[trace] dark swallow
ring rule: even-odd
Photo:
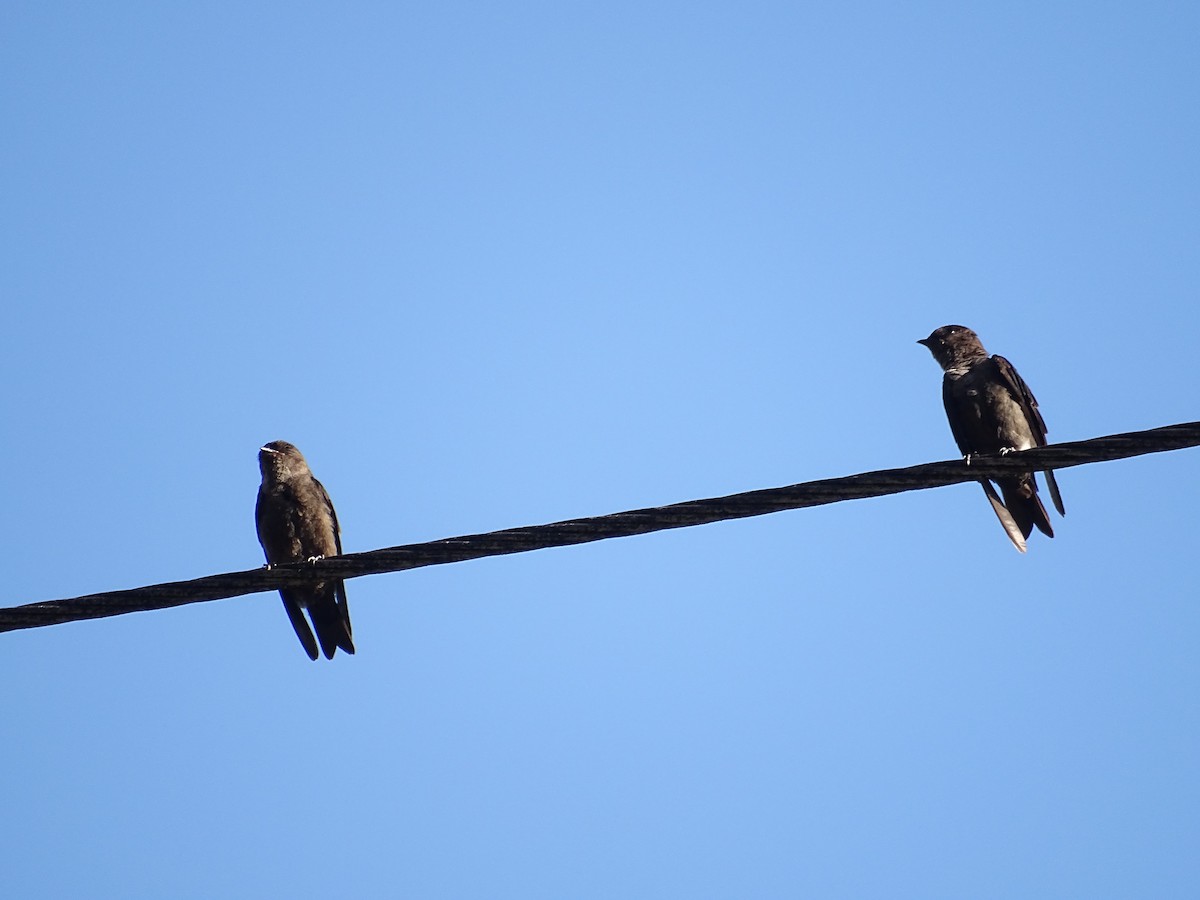
[[[303,456],[296,447],[285,441],[272,441],[259,450],[259,462],[262,478],[256,505],[257,533],[269,566],[320,559],[341,554],[340,532],[334,507],[324,487],[312,474]],[[354,655],[347,600],[343,581],[337,580],[287,587],[280,590],[284,607],[297,636],[311,660],[318,659],[317,640],[327,660],[332,659],[337,648]],[[312,621],[311,631],[303,613],[306,608]]]
[[[959,325],[948,325],[937,329],[919,343],[927,347],[944,371],[943,401],[953,435],[960,450],[967,459],[976,454],[998,454],[1044,446],[1047,430],[1034,395],[1009,361],[1001,356],[989,356],[974,331]],[[994,479],[1003,497],[1003,503],[989,480],[981,480],[985,494],[1013,543],[1022,553],[1034,526],[1051,538],[1053,531],[1039,496],[1035,475],[1029,471],[1018,476]],[[1066,514],[1052,470],[1044,473],[1053,504],[1061,516]]]

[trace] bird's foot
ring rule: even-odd
[[[324,555],[318,555],[316,556],[309,557],[307,561],[311,564],[314,564],[326,558]]]
[[[998,452],[1000,456],[1005,456],[1011,453],[1018,452],[1020,448],[1012,447],[1001,447]]]
[[[964,463],[965,461],[966,466],[970,467],[973,454],[968,453],[963,456]]]

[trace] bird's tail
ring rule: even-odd
[[[344,586],[339,582],[335,584],[326,583],[320,586],[319,597],[308,604],[308,608],[322,651],[327,659],[331,659],[338,648],[349,654],[355,654],[355,649],[351,634],[348,606],[345,600]]]
[[[1046,511],[1038,495],[1036,483],[1033,476],[1030,472],[1015,479],[1002,479],[997,481],[1001,491],[1005,505],[1024,537],[1028,538],[1035,526],[1048,537],[1054,537],[1053,530]]]

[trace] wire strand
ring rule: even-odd
[[[642,534],[846,501],[939,487],[1032,470],[1058,469],[1200,446],[1200,421],[1136,432],[1106,436],[998,456],[981,456],[871,472],[611,514],[342,555],[312,563],[297,563],[122,590],[28,604],[0,609],[0,632],[173,607],[274,590],[284,586],[334,578],[345,579]]]

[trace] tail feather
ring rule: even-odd
[[[1028,538],[1035,526],[1047,536],[1053,538],[1054,533],[1045,509],[1038,495],[1033,475],[1029,474],[1017,479],[1004,479],[998,481],[1005,505],[1018,525],[1023,536]]]
[[[322,584],[315,597],[308,604],[309,613],[323,653],[327,659],[332,659],[336,650],[340,649],[349,654],[354,654],[355,650],[351,635],[348,606],[345,600],[344,588],[340,582],[336,584]]]
[[[1057,484],[1053,471],[1047,469],[1044,473],[1051,498],[1060,516],[1065,516],[1065,508]]]

